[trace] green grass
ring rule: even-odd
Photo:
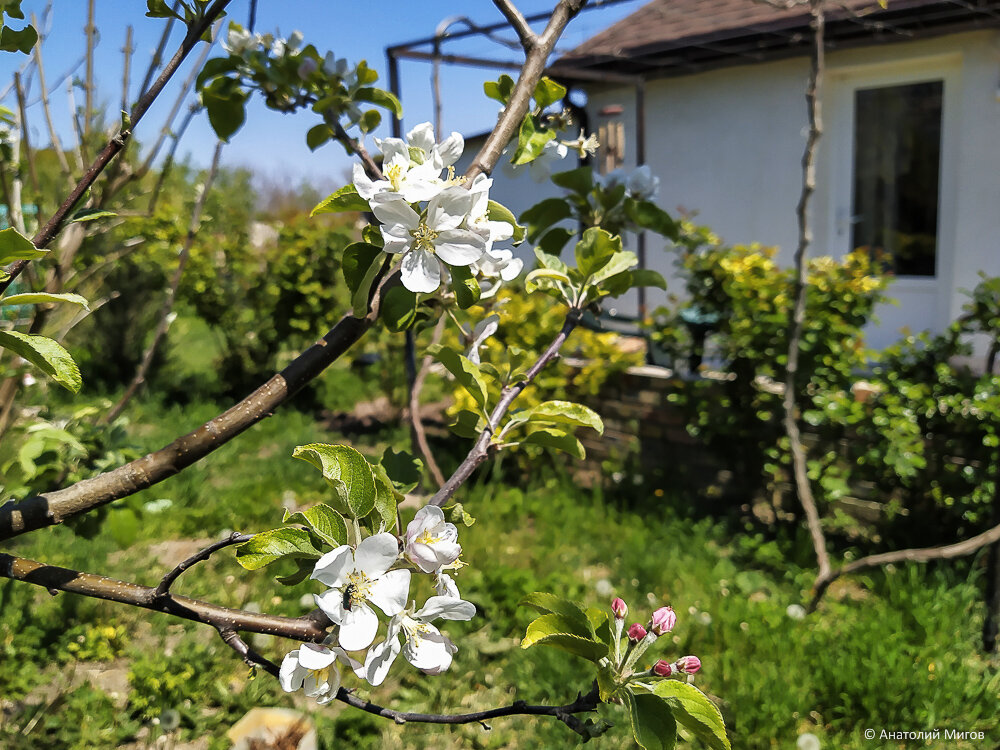
[[[527,486],[505,486],[482,478],[458,497],[478,521],[459,532],[469,566],[457,576],[463,594],[477,604],[479,617],[444,627],[461,647],[451,670],[440,677],[422,676],[400,658],[386,684],[373,691],[360,684],[360,694],[396,708],[433,712],[471,711],[512,701],[565,703],[589,688],[593,673],[589,663],[543,646],[523,651],[517,644],[531,615],[517,604],[528,591],[545,590],[605,608],[614,594],[624,597],[631,609],[629,620],[645,620],[653,607],[670,602],[679,614],[678,626],[649,659],[697,654],[704,664],[694,683],[719,700],[736,748],[789,748],[803,731],[813,732],[827,748],[874,748],[861,734],[866,727],[914,731],[932,728],[986,731],[989,747],[1000,741],[996,708],[1000,677],[977,650],[983,607],[973,568],[909,566],[852,579],[832,591],[817,615],[794,620],[786,608],[802,602],[811,575],[790,562],[795,550],[772,541],[736,537],[723,523],[686,517],[675,498],[637,488],[615,497],[575,487],[540,459]],[[229,747],[224,732],[254,705],[309,706],[300,696],[286,696],[266,674],[250,681],[247,669],[211,630],[165,616],[4,581],[0,588],[0,694],[7,703],[0,728],[0,747],[103,748],[131,741],[166,709],[179,711],[181,741],[209,736],[213,747]],[[15,554],[153,585],[166,570],[165,555],[170,541],[216,538],[227,529],[254,531],[279,525],[283,504],[320,501],[328,491],[316,471],[289,456],[297,443],[337,441],[305,414],[283,409],[190,469],[127,501],[139,519],[127,549],[105,534],[86,542],[60,526],[15,542]],[[393,724],[343,706],[315,710],[322,747],[570,747],[578,737],[553,719],[518,717],[495,720],[489,733],[478,725],[453,728]],[[249,574],[224,552],[180,578],[176,591],[222,604],[297,616],[305,610],[299,598],[318,589],[307,583],[288,589],[273,582],[274,570]],[[144,449],[157,447],[218,413],[214,403],[169,408],[138,401],[130,409],[133,433]],[[117,696],[72,674],[99,661],[128,675],[126,695]],[[599,712],[616,725],[595,747],[629,747],[627,723],[619,706],[605,706]],[[375,436],[356,447],[375,456],[387,442],[406,440],[402,429]],[[255,645],[276,661],[294,645],[257,637]],[[170,508],[150,513],[160,499],[170,499]]]

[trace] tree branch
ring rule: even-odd
[[[125,147],[134,129],[183,61],[231,0],[216,0],[205,13],[204,17],[190,27],[180,47],[153,85],[137,102],[131,111],[129,125],[112,137],[56,212],[32,239],[33,244],[40,249],[46,247],[60,231],[69,213],[117,154]],[[10,277],[0,283],[0,293],[4,292],[12,281],[23,271],[30,261],[23,260],[14,263],[7,269]]]
[[[538,38],[519,9],[512,4],[509,0],[494,0],[494,4],[507,20],[516,33],[525,52],[530,52],[538,42]]]
[[[60,168],[67,182],[71,185],[73,184],[72,173],[53,122],[41,51],[43,40],[39,39],[34,48],[36,68],[38,72],[40,89],[40,98],[52,148],[55,152]],[[40,27],[36,16],[32,13],[32,24],[36,29]]]
[[[232,532],[230,536],[215,543],[184,560],[164,576],[154,591],[154,599],[160,599],[169,595],[169,590],[174,581],[186,570],[199,562],[205,561],[215,552],[226,547],[252,540],[252,535],[248,535]]]
[[[433,480],[439,488],[445,484],[445,478],[433,455],[427,442],[426,433],[420,413],[420,396],[423,386],[434,360],[431,355],[425,355],[417,372],[410,393],[409,405],[411,422],[415,440]],[[430,346],[435,346],[440,342],[448,319],[442,315],[434,329]]]
[[[542,75],[547,60],[566,25],[580,12],[587,0],[560,0],[553,12],[545,29],[530,50],[526,49],[525,62],[520,71],[519,77],[508,104],[501,115],[497,124],[472,162],[465,175],[470,182],[477,174],[484,173],[489,175],[499,159],[501,153],[516,132],[526,112],[535,88]],[[502,12],[505,3],[501,0],[498,4]]]
[[[542,369],[553,360],[572,331],[578,325],[582,315],[582,310],[578,308],[570,308],[562,328],[544,352],[525,374],[524,379],[503,389],[500,399],[490,415],[489,425],[480,435],[467,456],[448,480],[429,501],[429,505],[443,506],[479,465],[488,459],[492,438],[495,430],[515,399],[528,387]]]
[[[820,579],[830,573],[830,563],[820,519],[807,471],[807,460],[798,425],[795,387],[805,315],[808,284],[808,269],[806,254],[812,239],[808,213],[809,202],[815,189],[815,156],[816,146],[822,132],[820,91],[824,68],[825,37],[823,0],[810,0],[810,8],[813,18],[814,35],[809,81],[806,93],[809,123],[807,141],[802,160],[802,188],[797,210],[799,237],[794,259],[796,274],[793,293],[794,305],[789,331],[787,366],[783,401],[785,430],[789,438],[797,497],[804,510],[817,561]]]

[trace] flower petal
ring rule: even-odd
[[[343,621],[345,611],[343,607],[343,589],[329,589],[318,595],[314,595],[314,601],[317,607],[321,609],[333,623],[339,624]]]
[[[304,643],[299,647],[299,664],[304,668],[308,670],[317,670],[324,669],[334,663],[336,656],[329,648],[318,644]]]
[[[433,125],[429,122],[424,122],[414,127],[406,136],[407,141],[410,146],[422,149],[426,154],[430,154],[435,145],[435,135]]]
[[[464,139],[462,135],[457,132],[452,132],[448,138],[436,147],[436,152],[438,160],[442,167],[446,167],[455,164],[462,154],[464,150]]]
[[[434,197],[430,202],[427,209],[427,225],[436,232],[454,229],[459,226],[468,215],[472,207],[474,197],[464,188],[455,186],[447,188]]]
[[[461,229],[454,229],[440,232],[435,242],[435,252],[444,262],[457,266],[467,266],[480,259],[485,251],[486,243],[483,237],[471,230]]]
[[[410,291],[415,292],[432,293],[439,288],[441,281],[441,269],[440,264],[434,256],[422,249],[416,249],[404,256],[401,266],[401,278],[404,287]]]
[[[353,551],[349,545],[343,545],[323,555],[318,561],[310,578],[318,580],[325,585],[335,588],[345,584],[348,576],[355,568]]]
[[[341,647],[349,652],[367,648],[374,640],[378,627],[378,619],[376,614],[365,602],[355,602],[351,610],[344,610],[339,632],[338,640]]]
[[[367,201],[370,201],[375,194],[380,191],[376,188],[376,183],[368,177],[363,167],[356,162],[353,167],[353,181],[358,194]]]
[[[368,652],[365,660],[363,676],[371,685],[376,686],[382,684],[392,664],[401,650],[401,646],[398,635],[387,637],[385,641],[371,648]]]
[[[354,556],[356,569],[363,572],[370,578],[376,578],[383,575],[394,564],[398,557],[398,544],[393,534],[386,532],[365,538],[359,543]]]
[[[453,620],[470,620],[476,613],[475,605],[467,601],[446,596],[433,596],[428,598],[424,605],[415,615],[424,620],[430,620],[438,618]]]
[[[378,193],[370,202],[372,211],[380,222],[385,225],[399,224],[410,230],[416,229],[419,224],[419,216],[397,193]]]
[[[412,243],[413,239],[408,228],[401,224],[393,224],[391,225],[382,225],[381,230],[384,244],[383,251],[394,254],[405,252],[409,249]]]
[[[391,617],[401,612],[405,607],[408,597],[411,573],[409,570],[395,570],[387,573],[374,581],[369,591],[368,600],[377,606],[387,615]]]
[[[297,649],[287,653],[281,664],[279,671],[279,682],[282,688],[286,692],[293,692],[302,687],[304,677],[308,671],[301,667],[298,658],[301,650]]]
[[[447,636],[443,635],[433,625],[425,625],[426,630],[417,637],[406,640],[403,651],[404,657],[415,667],[429,674],[438,674],[448,669],[452,661],[452,655],[457,649]]]

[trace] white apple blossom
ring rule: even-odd
[[[303,688],[306,696],[315,698],[319,704],[326,704],[335,698],[341,683],[341,676],[336,664],[338,660],[348,664],[360,677],[364,677],[363,665],[349,656],[341,648],[309,643],[304,643],[299,648],[288,653],[283,659],[279,672],[279,681],[284,692],[293,692]]]
[[[626,183],[627,176],[624,170],[620,168],[616,168],[603,175],[594,173],[594,182],[605,190],[610,190],[621,184]]]
[[[425,573],[432,573],[457,560],[461,553],[461,547],[457,541],[458,532],[455,525],[446,521],[443,511],[437,506],[427,505],[417,511],[413,520],[408,524],[404,539],[404,556]]]
[[[368,651],[365,662],[366,679],[373,685],[380,685],[384,680],[392,663],[401,651],[405,659],[417,668],[428,674],[439,674],[449,668],[457,648],[451,640],[429,622],[434,619],[469,620],[475,615],[476,609],[472,603],[448,596],[434,596],[429,598],[421,609],[415,612],[405,610],[393,617],[389,624],[385,640]],[[402,631],[404,643],[400,644],[399,635]]]
[[[403,610],[407,601],[411,574],[409,570],[389,570],[398,558],[398,544],[392,533],[381,533],[363,539],[354,551],[349,545],[343,545],[324,555],[317,562],[311,577],[330,587],[327,591],[314,597],[317,606],[339,627],[338,640],[341,647],[349,651],[364,649],[373,642],[378,626],[378,617],[368,603],[374,604],[388,616],[394,616]]]
[[[237,24],[231,22],[226,39],[222,42],[222,46],[225,51],[231,55],[243,57],[247,52],[255,51],[258,46],[257,38],[253,34]]]
[[[382,224],[381,232],[385,242],[384,251],[391,253],[405,253],[402,261],[401,274],[403,286],[413,292],[431,293],[437,290],[448,272],[442,262],[454,266],[469,266],[481,258],[485,250],[486,240],[482,234],[459,226],[466,220],[473,198],[465,189],[455,186],[446,189],[431,199],[426,210],[419,215],[404,199],[390,193],[377,194],[370,203],[372,211]]]
[[[626,188],[630,196],[639,200],[649,200],[656,196],[659,185],[659,178],[653,175],[652,171],[648,165],[641,165],[630,173],[625,181]]]
[[[537,184],[547,181],[556,167],[568,154],[568,148],[558,141],[547,141],[538,157],[528,164],[531,177]]]
[[[468,190],[473,199],[467,223],[468,228],[488,234],[485,252],[491,252],[494,242],[505,241],[513,236],[514,227],[508,222],[490,220],[488,215],[489,207],[489,190],[494,182],[484,174],[479,174],[474,179]]]
[[[485,345],[486,340],[498,330],[499,318],[498,314],[492,314],[477,322],[473,328],[471,334],[467,334],[470,340],[467,352],[467,358],[478,366],[481,362],[479,351],[482,346]]]
[[[450,575],[441,570],[435,576],[435,590],[438,595],[459,599],[460,593],[456,583]]]

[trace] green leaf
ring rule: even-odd
[[[423,465],[422,460],[405,451],[395,452],[394,448],[388,447],[384,453],[381,462],[392,485],[401,493],[411,492],[418,484],[422,475]]]
[[[655,204],[649,201],[639,201],[629,198],[625,203],[625,212],[629,219],[638,226],[655,232],[672,240],[677,240],[679,236],[677,223],[672,219],[668,213]]]
[[[453,504],[442,508],[448,521],[456,525],[460,523],[469,528],[476,523],[476,518],[466,511],[462,503],[453,503]]]
[[[575,246],[575,254],[578,269],[586,276],[591,276],[606,266],[621,249],[621,238],[613,236],[603,229],[592,227],[585,231],[582,238]]]
[[[603,281],[623,272],[634,268],[638,263],[638,258],[634,253],[627,251],[615,253],[605,265],[591,275],[588,281],[588,285],[593,286],[597,286]]]
[[[521,244],[525,237],[525,227],[519,224],[511,211],[505,206],[493,200],[488,200],[487,216],[488,220],[507,223],[511,225],[513,229],[512,242],[514,246]]]
[[[603,435],[604,425],[602,419],[596,412],[581,404],[566,401],[552,400],[543,403],[518,414],[524,414],[524,421],[561,423],[589,427]]]
[[[570,281],[569,276],[558,271],[541,268],[530,272],[525,278],[525,291],[530,294],[537,290],[558,289],[558,284],[568,284]]]
[[[36,248],[29,239],[19,234],[13,227],[0,230],[0,265],[6,265],[17,260],[30,260],[40,258],[48,254],[48,250]]]
[[[286,576],[276,576],[275,580],[281,584],[287,586],[294,586],[306,580],[311,574],[315,568],[315,562],[313,558],[295,558],[294,560],[296,567],[296,571]]]
[[[567,243],[576,233],[576,231],[563,227],[556,227],[549,230],[537,243],[537,248],[544,252],[555,256],[559,255]]]
[[[543,77],[539,81],[534,90],[533,97],[537,105],[540,109],[544,109],[552,104],[561,100],[566,96],[566,88],[560,84],[547,77]]]
[[[554,139],[557,135],[553,129],[537,130],[532,116],[529,112],[523,119],[519,131],[517,148],[512,158],[512,164],[517,165],[529,163],[540,155],[546,143]]]
[[[12,52],[17,51],[26,54],[28,54],[37,42],[38,38],[37,31],[30,25],[28,25],[18,31],[8,26],[3,26],[0,30],[0,51]]]
[[[345,248],[342,258],[342,268],[346,283],[352,294],[351,299],[353,316],[360,318],[367,314],[372,284],[382,266],[384,254],[381,248],[365,242],[356,242]]]
[[[175,18],[183,22],[184,19],[178,14],[173,11],[165,0],[147,0],[147,11],[145,16],[155,18]]]
[[[361,60],[356,67],[355,73],[358,82],[361,86],[365,86],[378,80],[378,73],[372,69],[368,67],[366,60]]]
[[[451,287],[455,294],[457,303],[460,309],[467,309],[478,302],[481,296],[481,289],[469,266],[449,266],[452,278]]]
[[[658,696],[648,693],[636,693],[626,689],[622,694],[627,711],[628,711],[635,740],[644,750],[672,750],[676,744],[676,722],[667,703]]]
[[[369,212],[369,203],[358,195],[356,187],[352,184],[348,184],[329,196],[312,209],[310,216],[326,213],[355,212]]]
[[[209,80],[223,76],[238,71],[240,63],[240,58],[228,57],[222,58],[213,58],[207,61],[202,69],[197,76],[195,86],[199,92]],[[239,25],[230,22],[230,29]]]
[[[74,393],[78,393],[82,385],[82,381],[79,368],[67,350],[53,340],[39,335],[27,334],[15,331],[0,331],[0,346],[9,349],[27,361],[32,363],[60,385]]]
[[[380,464],[375,464],[372,468],[375,480],[376,496],[374,508],[369,518],[372,531],[376,533],[380,530],[393,530],[397,523],[397,499],[402,499],[403,495],[395,489],[384,467]]]
[[[335,489],[340,501],[338,510],[355,518],[362,518],[372,511],[375,503],[375,483],[372,469],[365,458],[357,451],[349,446],[322,444],[310,444],[296,447],[292,455],[308,462],[320,469],[329,485]]]
[[[311,151],[314,151],[327,142],[333,136],[333,132],[327,123],[321,123],[310,128],[306,135],[306,144]]]
[[[292,513],[286,512],[282,523],[297,523],[308,526],[322,539],[333,547],[338,547],[347,543],[347,526],[344,517],[328,506],[323,504],[318,504],[305,510]]]
[[[522,213],[520,219],[528,227],[527,238],[530,242],[536,242],[539,236],[546,230],[558,222],[572,217],[572,210],[566,199],[558,196],[541,201]]]
[[[248,93],[238,88],[235,81],[227,78],[218,78],[202,90],[200,95],[201,101],[206,109],[210,123],[219,139],[227,142],[243,125],[246,118],[245,105],[248,97]]]
[[[594,631],[596,639],[600,642],[607,644],[609,648],[613,646],[612,639],[612,633],[607,610],[591,607],[586,609],[586,614]]]
[[[475,412],[468,410],[461,410],[456,416],[456,421],[449,427],[453,432],[460,437],[472,439],[478,438],[481,433],[487,428],[487,423],[483,416]]]
[[[676,680],[665,680],[658,683],[653,690],[654,694],[665,700],[671,706],[674,719],[713,750],[731,750],[731,745],[726,733],[723,718],[718,708],[710,701],[706,695],[692,685]]]
[[[375,130],[381,124],[382,116],[377,110],[372,109],[364,112],[364,113],[358,122],[358,125],[362,133],[369,133]]]
[[[97,219],[114,217],[118,215],[116,212],[95,208],[85,208],[74,213],[68,223],[78,223],[89,222]]]
[[[667,284],[663,276],[658,272],[648,269],[631,269],[630,287],[654,287],[666,290]]]
[[[552,429],[541,429],[531,433],[520,442],[527,444],[535,444],[565,452],[581,460],[585,459],[585,449],[578,439],[560,430]]]
[[[540,250],[537,246],[534,250],[536,256],[542,268],[544,268],[557,271],[567,276],[570,268],[557,257]]]
[[[592,169],[588,166],[584,166],[573,170],[553,174],[551,178],[553,183],[570,191],[584,196],[592,190],[594,185]]]
[[[441,347],[436,354],[438,361],[448,370],[482,408],[486,406],[488,394],[486,383],[479,367],[464,356],[447,347]]]
[[[489,81],[484,83],[484,91],[488,97],[507,105],[514,87],[514,81],[512,77],[504,73],[496,82]]]
[[[584,610],[574,602],[546,592],[532,592],[519,602],[519,606],[529,606],[544,614],[555,614],[561,616],[571,627],[565,632],[585,638],[593,638],[595,634],[592,624]]]
[[[292,528],[280,528],[259,533],[245,543],[237,546],[236,553],[236,560],[245,569],[256,570],[285,557],[302,558],[319,558],[323,552],[315,548],[308,531]]]
[[[600,700],[605,703],[608,703],[612,697],[621,689],[615,678],[615,674],[610,667],[603,667],[598,671],[597,680]]]
[[[381,302],[379,313],[383,321],[389,330],[395,332],[401,332],[411,327],[416,320],[416,311],[417,295],[402,286],[397,286],[389,289],[384,295]]]
[[[88,301],[80,295],[72,293],[22,293],[0,298],[0,306],[51,303],[65,302],[78,305],[89,311],[90,310]]]
[[[590,638],[576,634],[578,624],[562,615],[553,613],[541,616],[529,624],[525,636],[521,642],[521,648],[526,649],[538,644],[551,646],[596,663],[608,653],[607,645],[597,642]]]
[[[370,87],[357,89],[353,97],[355,101],[366,101],[388,110],[394,114],[396,118],[401,118],[403,113],[401,104],[397,98],[391,93],[381,89]]]

